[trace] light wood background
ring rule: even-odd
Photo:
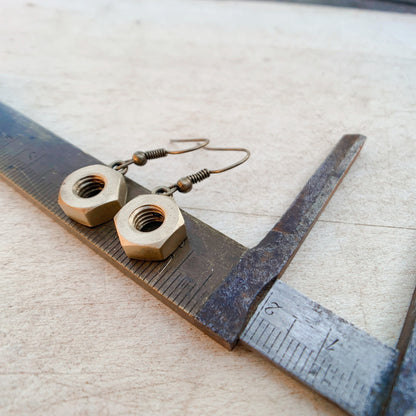
[[[247,246],[254,246],[279,218],[343,133],[361,133],[369,136],[362,153],[284,275],[284,281],[391,346],[395,345],[415,283],[416,178],[416,15],[410,15],[266,2],[224,1],[116,1],[0,0],[0,99],[104,162],[127,157],[134,151],[169,145],[169,138],[208,136],[214,145],[248,146],[253,154],[248,163],[226,174],[214,176],[187,195],[178,195],[177,202],[189,212]],[[0,414],[101,415],[147,414],[152,415],[342,415],[342,411],[310,391],[255,354],[240,347],[230,353],[176,315],[61,228],[5,183],[0,181]],[[215,168],[237,156],[201,152],[149,163],[145,168],[131,168],[128,175],[148,188],[165,184],[203,167]]]

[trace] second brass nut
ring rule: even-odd
[[[124,206],[114,218],[115,223],[120,242],[127,256],[131,258],[152,261],[158,261],[166,259],[186,239],[186,230],[184,220],[179,208],[175,202],[171,197],[162,195],[149,194],[136,197]]]

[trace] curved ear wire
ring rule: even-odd
[[[169,154],[181,154],[194,151],[204,147],[208,145],[209,143],[209,139],[203,138],[194,138],[190,139],[171,139],[170,142],[173,143],[179,143],[192,142],[201,143],[197,145],[186,149],[178,150],[167,150],[165,151]]]
[[[215,174],[224,172],[234,168],[242,164],[249,159],[250,155],[251,155],[249,150],[245,148],[221,148],[205,147],[204,150],[211,151],[234,151],[245,152],[246,154],[242,159],[232,164],[220,169],[213,170],[209,170],[210,174]]]
[[[138,151],[133,154],[132,158],[124,161],[122,160],[118,160],[109,165],[112,168],[118,171],[124,175],[128,170],[128,166],[134,163],[139,166],[142,166],[146,164],[148,160],[160,158],[165,157],[169,154],[175,155],[190,152],[204,147],[209,144],[209,139],[203,138],[193,138],[191,139],[175,139],[170,142],[193,142],[200,143],[195,146],[188,148],[180,150],[169,150],[162,148],[152,150],[148,151]]]
[[[193,174],[185,176],[178,180],[175,184],[168,187],[162,186],[156,188],[151,192],[156,194],[171,195],[177,191],[184,193],[189,192],[192,188],[194,184],[208,178],[212,174],[216,174],[221,173],[234,168],[240,165],[249,159],[250,155],[250,151],[245,148],[222,148],[204,147],[204,150],[211,151],[234,151],[245,152],[246,154],[243,158],[236,162],[232,164],[222,168],[218,169],[203,169]]]

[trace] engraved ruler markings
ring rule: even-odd
[[[333,400],[352,414],[357,415],[374,414],[372,410],[378,407],[384,393],[377,390],[389,376],[388,368],[393,368],[397,353],[362,331],[333,314],[280,281],[277,281],[250,320],[240,339],[245,344],[253,348],[310,387]]]

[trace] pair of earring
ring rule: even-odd
[[[163,260],[170,256],[187,237],[185,223],[179,208],[172,198],[173,194],[177,191],[184,193],[189,192],[196,183],[208,178],[212,174],[222,173],[243,163],[250,157],[250,152],[244,148],[217,148],[207,147],[209,139],[178,139],[170,142],[196,142],[195,146],[180,150],[167,150],[162,148],[144,152],[135,152],[131,159],[116,161],[109,165],[93,165],[81,168],[73,172],[65,178],[61,186],[58,197],[58,202],[66,215],[81,224],[92,227],[102,224],[114,218],[117,232],[122,246],[127,256],[136,259],[154,261]],[[124,176],[132,164],[142,166],[146,164],[148,160],[195,151],[202,148],[212,151],[239,151],[247,153],[242,159],[224,168],[214,170],[203,169],[193,174],[181,178],[175,184],[168,186],[160,186],[154,189],[151,194],[140,195],[126,204],[127,196],[127,186]]]

